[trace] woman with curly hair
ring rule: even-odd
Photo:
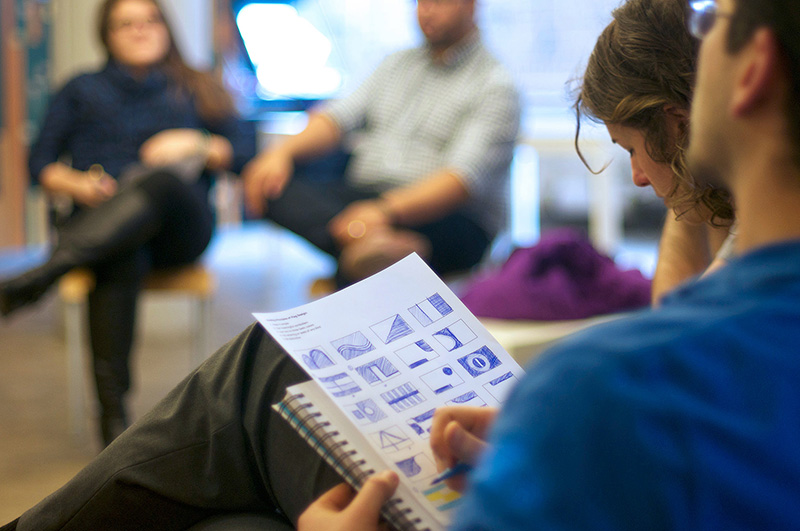
[[[685,280],[720,265],[731,246],[723,243],[730,238],[734,214],[728,191],[696,183],[687,169],[685,149],[688,144],[689,114],[693,92],[699,42],[686,30],[687,7],[685,0],[630,0],[613,12],[613,19],[598,39],[576,92],[574,107],[578,123],[575,140],[576,148],[585,164],[579,145],[581,118],[605,124],[614,142],[630,153],[633,183],[638,186],[651,186],[671,211],[665,222],[659,250],[659,259],[653,281],[653,301],[657,302],[664,294]]]

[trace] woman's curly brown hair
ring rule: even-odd
[[[685,149],[688,144],[688,124],[682,124],[677,138],[673,137],[666,124],[665,107],[672,105],[688,111],[692,99],[699,43],[689,34],[685,24],[687,14],[685,0],[629,0],[612,12],[613,20],[602,32],[589,59],[583,78],[579,80],[573,107],[577,118],[575,145],[581,160],[589,167],[579,147],[580,126],[583,115],[594,122],[627,126],[643,132],[648,154],[654,161],[670,165],[676,177],[669,199],[672,209],[680,215],[702,205],[709,213],[710,224],[722,226],[730,225],[734,216],[731,197],[727,191],[697,184],[687,169]]]

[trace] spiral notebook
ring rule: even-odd
[[[368,476],[387,467],[372,449],[359,431],[353,429],[339,409],[313,380],[287,388],[285,399],[273,406],[326,462],[333,467],[349,485],[358,491]],[[383,507],[382,515],[396,530],[429,531],[443,527],[426,506],[419,503],[407,485],[401,484],[392,500]],[[453,492],[450,496],[455,501],[459,495]]]
[[[273,407],[357,490],[368,475],[384,469],[393,469],[401,479],[396,496],[384,506],[384,516],[395,528],[424,531],[446,528],[461,497],[442,483],[430,484],[437,472],[428,439],[434,410],[443,405],[499,406],[523,372],[521,368],[459,300],[417,255],[412,255],[376,275],[322,299],[287,311],[254,315],[313,380],[288,388],[284,399]]]

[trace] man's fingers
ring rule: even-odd
[[[496,413],[494,408],[484,408],[461,406],[455,407],[439,407],[435,412],[430,433],[430,444],[436,460],[437,468],[441,470],[453,466],[456,462],[464,459],[458,452],[462,450],[452,447],[452,442],[449,437],[457,427],[466,432],[472,434],[475,439],[480,440],[485,437]]]
[[[350,486],[345,483],[341,483],[330,489],[320,496],[315,503],[324,508],[338,512],[346,508],[352,501],[356,494]]]
[[[263,215],[263,206],[265,202],[265,198],[261,191],[261,187],[257,177],[251,175],[244,179],[244,188],[245,204],[247,212],[252,216],[259,216]]]
[[[369,478],[352,501],[347,511],[352,511],[357,514],[366,521],[377,521],[382,505],[392,497],[399,483],[399,478],[393,471],[386,470]]]
[[[445,439],[452,455],[459,461],[471,464],[475,464],[485,449],[487,445],[484,441],[465,430],[457,421],[452,421],[445,427]]]

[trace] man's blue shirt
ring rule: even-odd
[[[800,524],[800,249],[800,243],[788,243],[761,249],[734,260],[722,270],[681,288],[664,300],[662,307],[590,329],[557,345],[533,365],[509,398],[491,435],[492,448],[472,476],[472,487],[460,507],[455,529],[796,529]]]

